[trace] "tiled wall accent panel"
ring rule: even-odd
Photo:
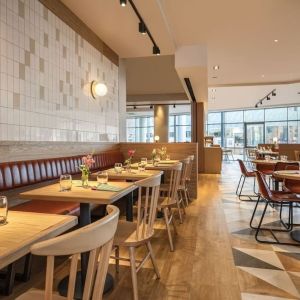
[[[87,141],[93,142],[110,141],[118,141],[119,127],[118,112],[119,108],[118,85],[118,67],[112,63],[104,56],[50,11],[43,6],[38,0],[0,0],[0,141],[10,140],[21,141],[62,141],[69,142],[76,141],[80,142]],[[88,84],[93,80],[98,80],[106,83],[108,87],[108,94],[96,100],[92,99]]]

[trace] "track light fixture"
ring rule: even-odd
[[[276,89],[273,89],[272,91],[267,94],[267,95],[262,98],[255,104],[255,108],[256,108],[260,105],[262,105],[264,100],[268,100],[267,101],[271,100],[271,96],[276,96]]]
[[[150,105],[150,109],[153,109],[153,105]]]
[[[138,108],[134,105],[133,108],[134,109]]]
[[[120,5],[123,7],[125,7],[127,3],[127,0],[120,0]]]
[[[173,104],[173,108],[176,108],[176,106],[177,105]]]
[[[152,35],[142,17],[134,3],[133,0],[128,0],[131,6],[139,20],[139,32],[143,34],[143,35],[148,34],[149,37],[152,42],[153,46],[153,54],[156,55],[160,55],[160,50],[155,41]],[[126,6],[127,2],[127,0],[120,0],[121,7],[122,6]]]
[[[147,33],[147,29],[145,23],[141,22],[139,22],[139,32],[144,35]]]
[[[158,46],[154,45],[153,48],[153,54],[156,55],[160,55],[160,50]]]

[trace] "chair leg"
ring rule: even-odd
[[[188,188],[184,187],[184,192],[183,190],[184,194],[184,197],[186,201],[186,206],[190,205],[189,204],[189,199],[187,191],[187,189]]]
[[[120,247],[116,246],[115,250],[115,254],[116,260],[115,258],[116,273],[119,273],[119,248]]]
[[[6,277],[4,282],[5,282],[3,290],[3,294],[7,296],[11,294],[13,289],[15,278],[15,263],[11,263],[7,268],[7,272]]]
[[[129,247],[129,253],[131,268],[132,283],[133,287],[133,298],[134,300],[138,300],[138,293],[137,276],[136,265],[135,248],[133,247]]]
[[[182,224],[183,223],[183,219],[181,210],[180,203],[181,200],[177,198],[176,201],[176,203],[178,210],[180,222]]]
[[[169,212],[168,214],[169,210],[166,206],[163,210],[164,217],[167,231],[169,240],[170,248],[170,249],[173,253],[174,250],[173,241],[171,232],[169,222],[169,216],[168,218]]]
[[[243,176],[244,175],[241,175],[239,180],[238,185],[236,189],[236,195],[240,194],[239,193],[238,190],[239,192],[239,188],[241,181],[241,180]]]
[[[149,240],[146,245],[148,250],[150,254],[150,256],[154,269],[158,279],[160,279],[160,275],[159,271],[155,258],[153,251],[152,246]]]
[[[175,222],[174,218],[172,216],[172,211],[171,212],[171,217],[172,217],[171,220],[173,226],[174,234],[177,235],[178,234]]]

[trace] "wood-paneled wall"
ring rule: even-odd
[[[59,0],[39,0],[45,7],[51,11],[65,23],[68,25],[76,32],[92,45],[105,56],[116,65],[118,66],[119,62],[119,56],[103,41],[83,22],[66,6]]]
[[[128,150],[132,149],[136,150],[133,161],[139,161],[142,157],[146,157],[151,160],[151,154],[153,149],[156,148],[167,147],[167,153],[170,155],[171,159],[177,159],[181,160],[185,158],[190,155],[195,155],[195,160],[194,160],[190,186],[189,191],[192,198],[197,198],[197,192],[198,170],[198,144],[196,143],[136,143],[120,143],[120,150],[126,158],[128,155]]]
[[[101,152],[102,151],[119,150],[119,143],[91,143],[69,142],[9,142],[0,142],[0,162],[4,162],[26,160],[45,158],[51,158],[84,154]]]

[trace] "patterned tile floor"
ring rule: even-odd
[[[299,299],[300,299],[300,246],[283,246],[258,243],[254,237],[254,231],[250,229],[249,222],[254,208],[255,202],[243,202],[238,199],[235,194],[235,187],[232,183],[237,183],[240,175],[239,169],[236,162],[224,163],[222,176],[220,176],[220,188],[222,195],[222,204],[224,211],[229,232],[231,236],[231,242],[234,261],[237,268],[239,283],[243,300]],[[278,218],[278,210],[269,208],[266,215],[264,224],[268,223],[277,224]],[[251,193],[253,181],[250,178],[245,187],[245,192]],[[295,219],[295,223],[300,223],[300,208],[294,210]],[[288,233],[280,233],[279,238],[291,241]],[[254,219],[257,225],[258,219],[262,212],[263,204],[258,206],[258,218]],[[265,232],[264,238],[272,240],[272,236]]]

